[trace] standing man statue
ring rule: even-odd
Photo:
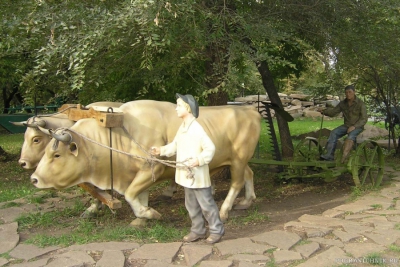
[[[215,145],[201,126],[196,119],[199,115],[199,107],[197,102],[192,95],[186,95],[176,94],[177,100],[177,104],[176,108],[177,114],[183,121],[173,141],[165,146],[151,148],[151,154],[170,157],[176,154],[177,168],[175,174],[175,182],[184,187],[185,193],[185,205],[192,222],[191,232],[182,239],[186,242],[192,242],[206,237],[205,219],[208,223],[210,234],[205,242],[212,244],[220,241],[224,233],[224,226],[220,218],[219,211],[212,194],[211,183],[208,164],[210,163],[215,153]],[[185,166],[192,168],[193,178],[187,169],[181,167]]]
[[[349,85],[345,87],[345,92],[346,98],[339,103],[336,107],[328,109],[320,112],[323,114],[331,117],[335,116],[341,112],[343,113],[344,120],[344,124],[332,130],[328,139],[326,147],[327,153],[321,156],[322,159],[330,161],[334,160],[334,155],[338,139],[346,135],[347,133],[347,137],[344,143],[343,148],[343,156],[341,161],[343,164],[356,141],[356,138],[363,130],[368,118],[367,114],[366,107],[362,100],[356,97],[355,93],[355,89],[353,85]]]

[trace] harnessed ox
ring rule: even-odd
[[[23,122],[11,122],[15,125],[28,127],[27,128],[24,134],[24,140],[19,161],[18,162],[21,167],[27,170],[35,169],[40,160],[44,154],[45,147],[50,141],[52,137],[44,133],[38,129],[39,126],[46,129],[68,128],[72,126],[76,121],[69,120],[67,115],[63,113],[59,114],[42,115],[34,116]],[[116,102],[96,102],[88,105],[86,107],[119,107],[124,103]]]
[[[21,167],[27,170],[31,170],[36,168],[45,151],[46,146],[50,142],[52,137],[42,132],[38,127],[41,127],[47,129],[68,128],[75,124],[75,121],[70,120],[67,115],[63,113],[57,114],[50,114],[34,116],[23,122],[10,122],[17,126],[23,126],[27,128],[24,134],[24,141],[22,146],[20,158],[18,162]],[[123,103],[117,102],[95,102],[86,106],[86,108],[95,107],[109,107],[116,108],[120,107]],[[84,217],[89,217],[96,213],[101,205],[99,200],[95,199],[95,202],[81,215]]]
[[[112,186],[109,175],[110,165],[110,151],[105,145],[109,144],[110,134],[109,129],[99,126],[94,119],[81,119],[68,129],[60,129],[52,133],[54,137],[46,147],[45,153],[31,177],[32,184],[39,188],[67,188],[85,182],[104,190],[112,188],[123,195],[130,205],[138,219],[158,219],[162,216],[148,205],[148,189],[153,185],[166,180],[170,180],[174,178],[175,169],[160,163],[152,164],[145,159],[150,157],[148,152],[151,146],[162,146],[172,141],[182,121],[177,116],[174,103],[146,100],[128,102],[120,107],[124,115],[123,122],[124,128],[112,128],[113,160],[114,180]],[[245,197],[238,205],[248,207],[255,198],[253,179],[253,173],[247,163],[252,156],[259,138],[261,115],[252,107],[230,106],[219,106],[215,107],[201,107],[198,120],[212,140],[217,148],[213,159],[209,165],[211,175],[220,171],[224,167],[229,166],[231,175],[231,184],[229,192],[220,209],[221,220],[226,221],[235,199],[245,184]]]

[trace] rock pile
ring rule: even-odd
[[[322,116],[318,109],[320,108],[331,107],[335,106],[340,102],[338,96],[332,96],[328,95],[325,99],[314,99],[312,96],[304,94],[290,94],[290,95],[279,93],[279,96],[283,105],[284,109],[295,118],[300,117],[309,117],[313,118]],[[252,105],[259,109],[261,114],[265,115],[265,106],[260,102],[270,102],[270,101],[267,95],[250,95],[248,96],[235,98],[235,103],[238,104],[248,105]],[[272,117],[274,117],[274,112],[275,111],[271,110]]]

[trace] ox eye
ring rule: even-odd
[[[55,158],[59,158],[60,156],[60,154],[55,154],[54,156]]]
[[[36,138],[32,141],[35,143],[39,143],[40,141],[40,139]]]

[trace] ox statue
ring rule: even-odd
[[[45,153],[31,177],[32,184],[39,188],[51,188],[62,189],[86,182],[104,190],[112,188],[124,196],[138,219],[158,219],[162,216],[148,205],[148,189],[157,183],[174,178],[175,169],[157,162],[151,163],[149,150],[151,146],[162,146],[172,141],[181,123],[175,111],[175,104],[167,102],[160,102],[148,100],[128,102],[119,108],[124,113],[123,128],[112,128],[112,138],[114,182],[112,186],[110,176],[110,150],[106,146],[110,141],[110,130],[98,125],[94,119],[81,119],[68,129],[60,129],[51,133],[54,137],[46,147]],[[261,123],[261,115],[252,107],[230,106],[219,106],[215,107],[201,107],[199,121],[216,146],[215,156],[209,165],[211,174],[217,173],[228,165],[231,173],[231,186],[227,196],[220,209],[220,214],[223,221],[227,220],[234,201],[245,184],[245,197],[238,205],[248,207],[255,198],[253,179],[253,173],[247,163],[252,156],[259,138]]]
[[[40,160],[44,154],[45,148],[51,139],[51,136],[42,132],[38,127],[48,129],[67,128],[72,126],[76,121],[69,120],[67,115],[62,113],[58,114],[50,114],[34,116],[23,122],[11,122],[15,125],[28,127],[27,128],[24,134],[24,141],[22,146],[20,158],[18,162],[21,167],[27,170],[35,169]],[[82,215],[82,217],[90,217],[96,214],[102,205],[99,200],[95,199],[95,201]],[[118,108],[124,103],[116,102],[95,102],[86,106],[86,108],[95,107],[109,107]]]
[[[67,128],[72,126],[75,122],[71,120],[69,120],[66,114],[61,113],[59,114],[40,115],[29,118],[27,121],[21,122],[11,122],[15,125],[22,126],[26,126],[27,128],[24,134],[24,142],[21,151],[21,155],[19,161],[19,165],[23,168],[29,170],[36,168],[37,165],[44,154],[45,147],[51,141],[51,136],[47,135],[38,129],[38,126],[47,129]],[[87,108],[92,107],[119,107],[124,103],[116,102],[96,102],[90,104],[86,106]]]

